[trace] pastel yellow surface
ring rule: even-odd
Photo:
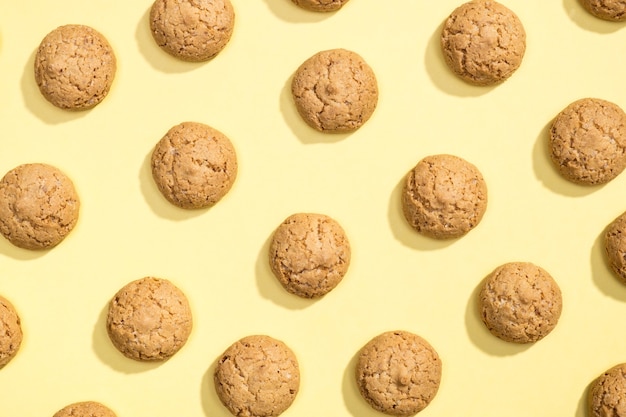
[[[603,187],[588,188],[567,183],[553,170],[546,151],[547,126],[558,111],[580,97],[599,97],[626,107],[626,29],[623,24],[605,22],[588,15],[576,0],[502,2],[518,14],[527,31],[527,51],[520,69],[506,82],[494,88],[472,87],[455,78],[445,66],[439,51],[440,25],[461,1],[352,0],[336,14],[318,14],[301,10],[288,0],[233,0],[237,20],[231,43],[211,62],[194,64],[177,61],[155,46],[148,29],[149,0],[6,1],[0,14],[0,169],[2,173],[24,162],[46,162],[58,167],[74,180],[83,204],[78,226],[60,246],[41,254],[19,250],[0,237],[0,293],[13,302],[23,321],[24,343],[16,358],[0,372],[0,417],[49,416],[72,401],[102,401],[122,417],[229,417],[213,390],[213,362],[234,341],[249,334],[267,334],[286,342],[300,359],[301,391],[284,416],[378,416],[359,396],[353,378],[355,354],[372,337],[386,330],[405,329],[425,337],[441,355],[444,369],[440,391],[422,416],[584,416],[587,385],[601,372],[626,359],[624,328],[626,287],[618,283],[604,264],[601,235],[605,226],[626,209],[626,173]],[[186,120],[204,122],[228,134],[237,150],[240,170],[231,192],[212,209],[189,212],[171,206],[158,192],[150,177],[149,158],[153,146],[171,126]],[[477,165],[488,183],[489,204],[481,225],[461,239],[443,243],[423,238],[409,228],[401,214],[399,195],[401,179],[423,156],[451,152]],[[379,106],[367,124],[351,135],[329,136],[313,131],[298,118],[288,90],[292,73],[306,58],[321,50],[340,47],[360,53],[377,74],[380,91]],[[170,279],[189,296],[196,324],[187,345],[165,364],[142,364],[122,357],[109,342],[104,326],[107,302],[122,285],[148,275]],[[105,35],[117,54],[118,72],[109,96],[91,112],[69,113],[56,109],[41,98],[31,70],[36,47],[49,31],[68,22],[90,25]],[[265,258],[271,233],[285,217],[299,211],[329,214],[343,226],[352,243],[353,261],[343,282],[323,299],[309,302],[287,294],[272,276]],[[507,261],[529,261],[548,269],[562,289],[564,306],[560,322],[549,336],[532,346],[515,346],[489,335],[475,311],[477,285],[495,267]]]

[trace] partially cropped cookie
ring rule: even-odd
[[[626,363],[621,363],[607,370],[593,381],[590,386],[588,393],[588,412],[589,417],[622,417],[626,416]]]
[[[487,207],[487,190],[486,183],[481,173],[474,165],[463,159],[454,155],[441,154],[428,156],[419,161],[413,169],[406,175],[402,192],[402,206],[404,215],[409,224],[417,231],[423,235],[437,239],[445,239],[461,237],[477,226],[482,219]]]
[[[21,165],[7,172],[0,182],[0,233],[14,245],[21,248],[33,250],[49,249],[59,244],[72,231],[78,220],[80,203],[77,193],[71,180],[57,168],[47,164],[35,163]]]
[[[165,51],[176,58],[186,61],[199,62],[211,59],[224,49],[231,37],[234,29],[235,15],[233,7],[229,0],[200,0],[194,1],[172,0],[156,0],[151,7],[150,16],[150,29],[155,42]]]
[[[192,315],[187,298],[183,292],[168,280],[151,277],[146,277],[129,283],[119,290],[109,303],[106,325],[108,334],[114,346],[127,357],[139,361],[162,361],[170,358],[182,348],[187,341],[192,329]]]
[[[580,0],[581,3],[588,12],[594,16],[604,20],[618,22],[626,21],[626,0]]]
[[[585,98],[572,102],[556,116],[551,125],[549,141],[550,156],[555,166],[563,177],[572,182],[585,185],[594,185],[606,183],[618,176],[626,167],[626,113],[616,104],[605,100],[594,98]]]
[[[217,394],[222,403],[234,416],[247,417],[271,417],[278,416],[290,407],[299,391],[300,379],[299,365],[296,357],[292,350],[283,342],[266,335],[246,336],[233,344],[218,359],[214,374],[214,381]]]
[[[364,399],[377,411],[394,416],[410,416],[419,412],[428,406],[437,394],[440,384],[442,372],[442,362],[434,348],[425,340],[418,335],[405,331],[391,331],[380,334],[368,342],[359,352],[356,367],[356,379],[359,390]]]
[[[520,67],[526,48],[526,36],[524,27],[516,14],[505,6],[497,2],[489,0],[474,0],[463,4],[454,10],[445,21],[441,35],[441,46],[445,62],[452,71],[459,77],[470,84],[486,86],[500,83],[506,80]]]
[[[626,284],[626,211],[612,221],[605,230],[604,237],[605,250],[610,268],[614,274],[622,283]]]
[[[21,327],[21,320],[15,308],[11,302],[0,295],[0,369],[7,365],[16,355],[21,345],[23,335]]]
[[[522,343],[531,343],[536,342],[548,335],[556,326],[562,312],[562,296],[559,286],[549,273],[540,267],[528,262],[511,262],[499,266],[485,279],[479,295],[479,309],[483,322],[492,334],[507,342]]]
[[[351,248],[345,232],[338,222],[326,215],[313,213],[296,213],[285,219],[278,227],[273,234],[269,250],[269,261],[272,272],[287,291],[304,298],[316,298],[325,295],[337,286],[343,278],[349,267],[351,256]]]
[[[330,12],[339,10],[349,0],[292,0],[292,2],[304,9],[317,12]]]
[[[98,402],[92,401],[87,401],[83,402],[79,402],[68,405],[55,413],[52,417],[116,417],[116,414],[106,406]]]
[[[308,59],[296,70],[291,84],[292,93],[297,111],[306,123],[318,131],[329,133],[351,132],[359,128],[370,119],[377,105],[378,99],[378,85],[374,72],[361,56],[354,52],[343,49],[333,49],[319,52]]]
[[[83,25],[64,25],[50,32],[41,42],[35,56],[34,67],[35,79],[42,94],[50,103],[62,109],[69,110],[84,110],[92,108],[101,102],[108,94],[114,79],[116,71],[116,59],[113,49],[105,37],[93,28]]]
[[[195,209],[211,207],[224,197],[232,187],[236,178],[238,167],[235,149],[228,137],[218,130],[204,124],[195,122],[185,122],[171,128],[157,144],[154,149],[151,158],[151,167],[154,180],[159,190],[170,203],[185,209]]]

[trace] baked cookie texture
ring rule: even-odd
[[[521,21],[516,14],[505,6],[497,2],[489,0],[474,0],[463,4],[454,10],[444,23],[441,35],[441,47],[446,64],[458,77],[471,84],[482,86],[494,85],[502,82],[509,78],[521,65],[526,49],[526,33]]]
[[[48,101],[57,107],[67,110],[85,110],[93,108],[103,100],[108,94],[115,77],[117,65],[114,51],[105,37],[93,28],[83,25],[66,25],[57,28],[46,35],[40,44],[35,56],[34,67],[35,79],[41,93]]]
[[[442,371],[442,362],[436,351],[428,342],[418,335],[405,331],[391,331],[380,334],[368,342],[359,352],[356,367],[356,379],[359,390],[364,399],[377,411],[394,416],[411,416],[426,408],[432,401],[439,389]]]
[[[588,395],[588,415],[591,417],[617,417],[626,416],[626,363],[621,363],[607,370],[592,382],[589,388]]]
[[[299,391],[300,379],[300,373],[297,358],[291,349],[281,341],[265,335],[253,335],[242,338],[230,346],[218,359],[214,374],[214,383],[217,394],[222,403],[234,416],[243,417],[267,417],[278,416],[290,407]]]
[[[119,290],[109,303],[106,325],[108,334],[114,346],[126,357],[139,361],[163,361],[169,359],[183,347],[187,341],[192,329],[192,314],[187,298],[183,292],[168,280],[152,277],[147,277],[131,282]]]
[[[82,402],[79,402],[68,405],[55,413],[53,417],[117,417],[113,411],[106,406],[98,402],[92,401],[86,401]]]
[[[223,133],[205,124],[194,122],[184,122],[171,128],[157,144],[154,149],[151,158],[151,166],[153,178],[159,190],[170,203],[185,209],[197,209],[210,207],[214,205],[226,195],[234,183],[237,176],[238,166],[236,152],[230,140]]]
[[[549,145],[550,157],[558,171],[564,178],[572,182],[584,185],[594,185],[607,183],[619,175],[626,167],[626,113],[616,104],[605,100],[594,98],[584,98],[572,102],[555,117],[550,128]]]
[[[355,131],[370,119],[377,105],[378,99],[378,85],[374,72],[361,56],[354,52],[344,49],[334,49],[318,52],[304,62],[296,71],[292,80],[291,89],[296,108],[303,120],[310,126],[319,131],[327,133],[342,133]]]
[[[23,336],[20,317],[12,303],[4,297],[0,296],[0,369],[7,365],[16,355],[21,345]]]
[[[615,276],[624,284],[626,284],[626,211],[612,221],[607,227],[604,233],[604,241],[605,251],[610,269],[611,269]]]
[[[409,171],[405,178],[402,193],[401,202],[404,215],[409,224],[417,231],[426,236],[437,239],[447,239],[461,237],[477,226],[482,219],[487,207],[487,188],[486,183],[480,171],[472,164],[457,156],[445,154],[427,156],[419,161],[414,168]]]
[[[342,6],[348,2],[348,0],[292,0],[293,3],[299,6],[304,9],[317,12],[330,12],[339,10]]]
[[[234,29],[235,15],[234,8],[229,0],[156,0],[151,7],[150,16],[150,27],[152,35],[155,41],[164,51],[177,58],[185,61],[196,62],[206,61],[214,57],[225,48],[231,37]]]
[[[281,284],[288,292],[304,298],[318,298],[328,293],[340,283],[348,269],[351,257],[351,248],[345,232],[338,222],[326,215],[313,213],[296,213],[285,219],[274,232],[269,246],[269,262],[272,271]]]
[[[619,22],[626,21],[626,1],[622,0],[580,0],[580,2],[587,11],[594,16],[604,20]]]
[[[33,163],[21,165],[7,172],[0,182],[0,233],[15,246],[31,250],[39,250],[52,248],[65,239],[75,226],[79,217],[80,201],[72,181],[60,170],[48,164]]]
[[[528,262],[510,262],[497,267],[485,280],[479,294],[479,309],[483,322],[492,334],[505,341],[516,343],[534,343],[545,337],[556,327],[562,311],[562,296],[559,286],[549,273],[540,267]]]

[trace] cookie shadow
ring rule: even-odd
[[[292,23],[316,23],[325,20],[338,12],[316,12],[303,9],[295,4],[290,0],[264,0],[270,10],[279,18],[284,21]]]
[[[604,34],[612,33],[624,27],[624,22],[617,22],[607,21],[596,17],[589,13],[582,5],[579,0],[563,0],[563,6],[568,17],[577,25],[581,28],[589,31]]]
[[[578,405],[576,410],[575,417],[587,417],[591,415],[588,410],[589,410],[589,393],[592,385],[594,381],[591,381],[586,385],[578,402]]]
[[[4,237],[0,237],[0,253],[15,260],[22,261],[28,261],[40,258],[44,256],[55,248],[43,250],[31,250],[20,248],[12,244]]]
[[[213,377],[217,364],[217,358],[216,358],[202,377],[201,392],[201,400],[204,413],[207,417],[232,417],[232,415],[225,406],[224,407],[216,392]]]
[[[626,302],[626,286],[617,278],[609,267],[608,258],[605,249],[605,235],[608,225],[603,230],[596,238],[592,247],[590,260],[592,273],[592,279],[596,287],[604,294],[612,298],[621,302]]]
[[[360,393],[356,380],[355,372],[359,354],[358,350],[350,360],[348,365],[344,371],[342,385],[342,392],[345,406],[351,415],[355,417],[360,417],[371,416],[373,417],[382,415],[372,408],[365,400]]]

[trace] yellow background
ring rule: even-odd
[[[69,402],[99,400],[122,417],[145,416],[229,417],[213,391],[213,362],[236,339],[251,334],[267,334],[286,342],[298,356],[301,369],[301,391],[284,416],[378,416],[360,397],[353,381],[354,355],[372,337],[386,330],[405,329],[426,337],[443,359],[443,375],[439,392],[422,416],[584,416],[587,385],[608,367],[626,361],[624,322],[626,290],[610,273],[603,259],[601,234],[606,225],[626,209],[626,173],[605,186],[589,188],[568,183],[554,171],[546,150],[546,133],[552,118],[572,100],[596,96],[626,107],[626,32],[623,24],[604,22],[587,14],[576,0],[502,2],[517,14],[527,30],[527,51],[520,69],[499,87],[472,87],[455,78],[443,63],[439,48],[440,25],[461,1],[353,0],[335,14],[318,14],[301,10],[286,0],[233,0],[237,19],[231,43],[212,61],[200,64],[179,62],[155,46],[148,29],[149,0],[4,1],[0,18],[0,172],[30,161],[54,164],[73,179],[83,205],[77,227],[61,245],[47,252],[21,251],[0,238],[0,293],[13,302],[23,320],[24,342],[16,358],[0,372],[0,417],[50,416]],[[187,120],[206,123],[229,135],[238,153],[239,175],[230,193],[212,209],[197,211],[179,210],[162,199],[151,179],[148,162],[152,148],[171,126]],[[488,210],[479,226],[461,239],[442,243],[421,237],[407,226],[398,203],[402,178],[422,157],[438,153],[453,153],[475,164],[485,176],[489,192]],[[293,72],[307,58],[320,50],[342,47],[361,54],[377,74],[381,98],[372,119],[354,134],[331,136],[315,132],[298,119],[288,89]],[[170,279],[188,295],[196,322],[188,344],[170,360],[161,364],[138,363],[124,357],[111,346],[104,327],[107,302],[127,282],[149,275]],[[109,96],[93,110],[74,114],[56,109],[42,98],[33,79],[34,50],[48,31],[67,23],[88,24],[105,35],[115,50],[119,68]],[[265,258],[272,230],[288,215],[301,211],[329,214],[343,226],[352,244],[353,260],[344,281],[322,300],[308,301],[287,294],[272,276]],[[533,346],[506,344],[488,333],[475,311],[476,287],[496,266],[509,261],[530,261],[548,270],[562,288],[564,308],[556,330]]]

